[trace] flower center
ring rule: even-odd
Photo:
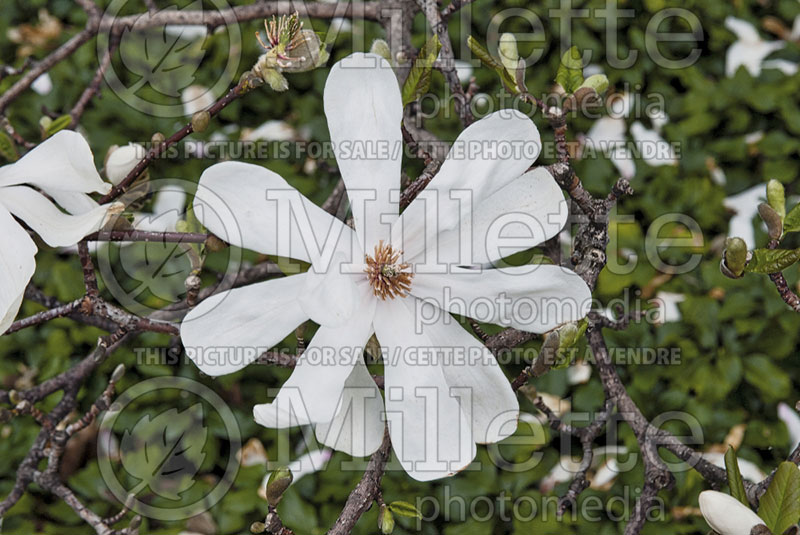
[[[407,296],[411,286],[412,273],[408,270],[410,264],[399,262],[402,251],[396,251],[389,245],[384,245],[382,240],[375,246],[373,256],[365,255],[366,266],[364,270],[371,285],[375,296],[384,300],[388,298],[393,299],[398,296],[403,297]]]

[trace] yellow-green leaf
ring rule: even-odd
[[[800,249],[789,250],[777,249],[755,249],[752,253],[752,257],[749,263],[745,267],[746,272],[762,274],[768,274],[780,272],[794,264],[800,259]]]
[[[402,94],[404,106],[411,102],[415,101],[427,91],[430,85],[431,75],[435,61],[438,56],[441,45],[437,35],[434,35],[420,50],[416,59],[403,86]]]
[[[46,133],[47,137],[49,137],[69,126],[72,120],[71,116],[67,114],[58,117],[50,122],[46,129]]]
[[[800,471],[796,465],[790,462],[783,462],[778,468],[770,485],[760,501],[758,513],[772,533],[782,534],[800,519]]]
[[[730,487],[730,495],[749,508],[749,503],[746,494],[743,481],[738,463],[738,460],[734,448],[730,446],[725,455],[725,461],[728,483]]]
[[[583,68],[581,55],[577,47],[573,46],[563,55],[557,72],[555,81],[562,86],[567,93],[570,94],[577,90],[584,81],[582,69]]]

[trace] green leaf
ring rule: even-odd
[[[777,273],[787,268],[800,260],[800,249],[789,250],[777,249],[754,249],[752,258],[745,268],[746,272],[765,274]]]
[[[395,501],[389,504],[389,508],[391,512],[397,515],[401,516],[414,518],[421,519],[422,515],[414,505],[404,501]]]
[[[57,117],[49,124],[46,129],[46,133],[47,137],[49,137],[69,126],[72,120],[71,116],[68,114]]]
[[[800,204],[794,206],[784,218],[784,233],[793,232],[800,230]]]
[[[434,35],[420,50],[418,55],[411,69],[403,87],[402,94],[404,106],[411,102],[415,101],[429,89],[434,62],[438,55],[441,45],[438,36]]]
[[[736,454],[733,447],[729,445],[729,448],[725,455],[725,461],[728,483],[730,487],[730,495],[749,508],[749,503],[746,494],[742,477],[740,471]]]
[[[507,88],[515,94],[519,92],[517,88],[516,80],[512,77],[501,63],[494,59],[490,53],[471,36],[469,36],[467,42],[468,46],[474,55],[487,67],[495,71]]]
[[[9,135],[4,132],[0,131],[0,154],[7,160],[11,162],[16,161],[19,157],[14,144]]]
[[[790,462],[783,462],[778,468],[772,481],[766,492],[760,501],[758,514],[765,522],[768,528],[775,534],[782,534],[800,519],[800,471],[796,465]]]
[[[563,55],[557,72],[555,81],[562,86],[569,95],[580,87],[584,80],[582,71],[583,67],[582,62],[581,55],[577,47],[573,46]]]

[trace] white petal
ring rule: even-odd
[[[776,69],[781,71],[788,76],[792,76],[798,72],[798,64],[792,62],[787,60],[781,59],[765,60],[762,65],[764,69]]]
[[[345,390],[335,417],[331,422],[317,425],[315,429],[317,440],[326,445],[355,457],[362,457],[372,454],[381,444],[384,431],[383,408],[383,400],[379,390],[362,359],[358,359],[350,375],[345,383]]]
[[[274,279],[219,293],[204,300],[188,313],[181,323],[181,338],[187,354],[204,373],[214,376],[222,375],[238,371],[253,361],[262,353],[281,341],[299,325],[308,319],[300,307],[297,297],[305,283],[306,274],[299,274],[287,277]]]
[[[340,253],[335,256],[332,264],[322,272],[317,272],[313,265],[308,272],[305,286],[299,298],[301,306],[310,319],[320,325],[331,327],[341,327],[351,318],[361,294],[368,291],[366,284],[362,284],[360,290],[356,285],[356,279],[353,274],[343,272],[343,267],[346,262],[345,256]]]
[[[752,187],[737,194],[724,199],[723,204],[726,208],[735,212],[729,222],[728,237],[739,237],[743,239],[750,249],[755,248],[755,233],[753,227],[753,218],[756,216],[758,204],[765,198],[765,188],[763,184]]]
[[[147,151],[143,146],[137,143],[129,143],[129,144],[121,146],[112,151],[108,157],[105,164],[105,173],[109,180],[115,185],[119,184],[136,166],[145,156]]]
[[[434,347],[452,349],[443,354],[442,368],[446,381],[450,388],[457,389],[461,395],[461,408],[471,418],[473,437],[477,443],[495,443],[513,434],[516,428],[519,414],[519,405],[510,383],[494,356],[481,342],[471,335],[449,314],[445,313],[434,323],[424,326],[423,331],[429,336]],[[417,302],[420,307],[434,307],[429,303],[421,304]],[[431,317],[430,312],[420,311],[426,317]]]
[[[425,261],[446,264],[473,265],[489,264],[520,251],[533,247],[558,234],[566,222],[568,215],[568,206],[562,191],[545,167],[539,167],[528,172],[494,193],[476,207],[470,216],[465,217],[457,227],[443,232],[437,236],[439,255],[433,259],[431,254]]]
[[[608,153],[615,147],[620,144],[624,144],[626,140],[625,134],[626,128],[626,123],[624,119],[611,117],[603,117],[594,122],[592,126],[584,138],[584,145],[589,147],[597,153]]]
[[[541,138],[535,125],[527,116],[516,110],[507,109],[495,112],[474,123],[461,132],[436,176],[403,213],[392,228],[392,243],[405,253],[403,258],[414,258],[423,251],[435,246],[435,236],[440,232],[453,227],[490,196],[525,173],[538,156],[541,149]]]
[[[770,54],[784,47],[785,43],[781,41],[767,42],[752,42],[736,41],[726,52],[726,76],[732,78],[740,66],[744,65],[751,76],[756,77],[760,76],[763,60]]]
[[[75,131],[62,130],[41,143],[16,162],[0,168],[0,186],[16,185],[26,183],[35,185],[47,191],[51,188],[67,191],[107,193],[111,185],[103,182],[96,170],[91,150],[84,137]]]
[[[337,164],[348,191],[356,229],[362,248],[368,251],[382,239],[388,241],[390,228],[397,216],[399,195],[390,192],[399,188],[402,152],[401,124],[403,111],[402,101],[397,79],[388,62],[376,54],[356,53],[333,65],[324,88],[324,107]]]
[[[37,249],[34,243],[25,231],[4,208],[0,206],[0,334],[6,331],[15,318],[23,299],[25,289],[35,270],[35,256]]]
[[[652,166],[673,165],[677,163],[677,158],[672,146],[667,142],[654,130],[647,129],[643,124],[637,121],[632,124],[631,128],[631,132],[642,159]]]
[[[59,190],[50,188],[47,192],[57,204],[71,214],[76,215],[86,213],[96,208],[100,205],[95,201],[86,193]]]
[[[184,114],[189,116],[199,111],[203,111],[213,105],[216,100],[211,90],[201,85],[190,85],[181,92],[181,99],[183,106]]]
[[[327,423],[334,419],[344,389],[345,383],[357,361],[362,358],[363,350],[372,332],[372,322],[375,299],[369,298],[360,303],[359,313],[352,316],[345,326],[340,328],[320,327],[299,359],[291,375],[281,388],[278,394],[272,403],[257,406],[257,422],[267,427],[281,427],[285,422],[285,415],[293,411],[305,415],[310,423]]]
[[[783,421],[787,428],[789,433],[790,439],[789,448],[795,448],[800,442],[800,415],[785,403],[781,402],[778,406],[778,417]]]
[[[29,226],[49,245],[55,247],[74,245],[89,233],[99,230],[107,216],[109,205],[98,206],[89,212],[78,215],[69,215],[59,210],[53,203],[40,193],[26,186],[12,186],[3,188],[0,194],[0,201],[9,211],[22,220]]]
[[[591,293],[588,287],[577,274],[565,268],[553,265],[525,265],[501,269],[489,269],[477,270],[462,268],[451,268],[447,274],[429,274],[417,273],[412,281],[411,293],[418,298],[428,300],[444,310],[478,320],[538,333],[546,332],[564,323],[581,319],[588,313],[591,305]]]
[[[237,162],[226,162],[211,166],[203,172],[194,201],[195,214],[202,223],[215,234],[229,243],[263,253],[313,262],[329,262],[336,250],[344,251],[346,255],[352,255],[353,231],[343,223],[326,212],[303,196],[276,173],[257,165]]]
[[[476,454],[470,419],[461,408],[456,391],[451,392],[441,367],[442,355],[446,348],[437,348],[429,335],[416,329],[413,297],[379,302],[374,321],[376,334],[380,343],[388,351],[384,355],[385,399],[386,416],[394,451],[402,466],[411,477],[420,481],[427,481],[452,475],[468,466]]]
[[[36,78],[31,85],[31,89],[33,89],[37,94],[42,95],[46,95],[51,92],[53,87],[53,83],[49,73],[45,72],[45,73]]]
[[[734,498],[726,494],[715,491],[702,491],[699,497],[699,503],[701,511],[707,523],[720,535],[750,535],[753,527],[764,524],[763,520],[750,509]]]
[[[761,38],[753,24],[745,20],[730,16],[727,16],[724,22],[725,27],[737,36],[739,40],[753,43],[761,41]]]

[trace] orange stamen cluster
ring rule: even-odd
[[[407,296],[411,286],[412,272],[408,271],[409,263],[400,263],[401,251],[394,251],[391,245],[384,245],[382,239],[374,249],[373,256],[365,255],[366,268],[365,272],[375,295],[383,300]]]

